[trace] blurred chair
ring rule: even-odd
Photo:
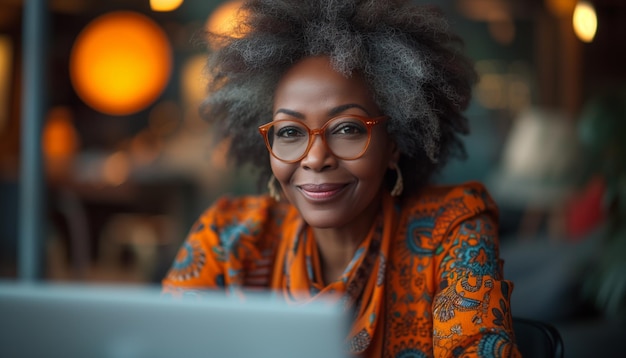
[[[513,322],[517,345],[523,357],[544,358],[562,358],[564,355],[564,348],[562,339],[560,333],[554,326],[540,321],[516,317],[514,317]]]

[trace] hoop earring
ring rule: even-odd
[[[397,178],[394,186],[391,192],[392,196],[396,197],[401,195],[404,187],[403,184],[403,178],[399,167],[396,162],[395,164],[394,162],[394,169],[396,170]]]
[[[276,186],[276,179],[274,175],[271,175],[271,176],[267,185],[269,192],[270,197],[274,199],[276,201],[280,201],[281,197],[279,192]]]

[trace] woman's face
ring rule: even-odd
[[[360,158],[353,160],[340,160],[327,150],[320,136],[316,136],[308,154],[298,162],[287,164],[271,156],[272,171],[280,184],[286,197],[299,211],[307,223],[313,227],[322,228],[338,228],[354,224],[363,224],[369,227],[372,219],[378,209],[380,195],[385,171],[398,161],[399,154],[395,145],[386,132],[384,124],[378,124],[372,128],[370,143],[366,151]],[[288,119],[302,122],[311,129],[318,129],[331,119],[340,115],[350,114],[371,117],[383,115],[375,103],[363,78],[357,74],[347,78],[332,69],[328,57],[310,57],[302,60],[289,69],[279,82],[275,93],[273,110],[274,121]]]

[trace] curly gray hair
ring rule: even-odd
[[[401,152],[400,167],[404,175],[407,189],[418,189],[454,155],[465,157],[465,149],[458,135],[468,133],[467,119],[462,113],[468,105],[476,78],[472,62],[461,53],[462,40],[451,31],[443,16],[436,8],[399,0],[249,0],[242,9],[246,15],[240,29],[244,36],[231,38],[209,33],[209,94],[202,106],[203,117],[215,124],[215,134],[220,138],[229,138],[231,142],[229,154],[238,165],[252,164],[260,169],[263,181],[271,174],[267,150],[257,130],[258,125],[271,121],[274,90],[281,75],[298,60],[307,56],[326,55],[330,57],[334,69],[347,76],[356,71],[362,74],[372,90],[378,106],[390,119],[387,123],[387,130],[397,143]]]

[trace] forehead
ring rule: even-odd
[[[285,106],[289,107],[293,106],[305,108],[289,108],[296,110],[303,110],[324,107],[340,106],[349,103],[356,103],[375,113],[377,109],[367,83],[361,75],[355,72],[348,77],[334,70],[327,56],[317,56],[304,58],[292,66],[282,77],[277,86],[274,99],[274,111]]]

